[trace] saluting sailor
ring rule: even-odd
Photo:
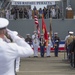
[[[35,30],[33,36],[32,34],[32,39],[34,51],[34,57],[38,57],[38,52],[39,40],[38,36],[36,31]]]
[[[21,38],[15,34],[13,33],[15,32],[8,29],[7,28],[7,27],[9,23],[9,21],[8,20],[4,18],[0,18],[0,75],[15,75],[14,66],[15,59],[18,57],[28,57],[32,55],[33,55],[33,51],[31,47]],[[6,30],[9,36],[10,34],[10,36],[13,41],[12,43],[10,42],[11,43],[5,42],[4,38],[6,37],[4,37],[6,33]]]
[[[15,68],[15,72],[19,72],[20,61],[20,57],[17,57],[15,60],[15,66],[14,64]],[[3,40],[8,43],[12,43],[13,41],[10,36],[9,34],[8,36],[7,30],[5,36]],[[18,32],[16,31],[13,32],[15,33],[13,34],[18,35]]]

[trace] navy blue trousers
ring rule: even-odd
[[[59,56],[58,55],[58,51],[59,47],[57,46],[56,45],[55,49],[54,53],[55,51],[55,57]]]
[[[44,50],[45,46],[40,46],[40,51],[41,57],[44,57]]]

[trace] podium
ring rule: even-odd
[[[73,16],[73,10],[66,10],[66,18],[69,19],[73,19],[74,14]]]

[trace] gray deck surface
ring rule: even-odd
[[[70,66],[69,62],[65,61],[64,58],[64,53],[63,52],[59,52],[59,56],[58,57],[54,57],[54,53],[51,53],[51,57],[46,57],[46,56],[43,58],[40,57],[40,54],[38,58],[31,57],[29,58],[22,58],[21,61],[20,71],[16,74],[19,75],[75,75],[75,69]]]

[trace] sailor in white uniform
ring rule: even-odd
[[[38,52],[39,40],[38,36],[35,30],[33,36],[32,34],[32,39],[34,51],[34,57],[38,57]]]
[[[50,57],[51,50],[51,46],[52,44],[51,39],[49,35],[49,31],[47,34],[48,34],[48,46],[46,48],[46,56],[49,57]]]
[[[15,60],[15,71],[18,72],[19,72],[20,61],[20,57],[17,57]],[[9,43],[13,42],[13,41],[10,36],[9,36],[7,32],[6,33],[3,39],[5,42]],[[18,35],[18,32],[14,31],[14,34],[17,35]]]
[[[18,72],[19,72],[20,61],[20,57],[17,57],[15,60],[15,71]],[[8,43],[14,42],[13,41],[10,36],[9,36],[7,32],[6,33],[3,40]],[[17,31],[13,31],[15,35],[18,35],[18,32]]]
[[[15,59],[18,57],[28,57],[34,54],[34,53],[31,47],[21,38],[15,34],[14,33],[14,32],[8,29],[6,29],[9,23],[9,21],[8,20],[4,18],[0,18],[0,75],[15,75],[14,66]],[[10,43],[12,42],[8,43],[4,41],[4,37],[6,33],[7,30],[8,34],[8,36],[9,34],[12,39],[14,43]]]
[[[19,72],[20,66],[20,57],[17,57],[15,61],[15,71],[18,72]],[[15,30],[14,32],[15,34],[19,36],[19,37],[25,41],[25,40],[22,36],[18,35],[18,34]]]

